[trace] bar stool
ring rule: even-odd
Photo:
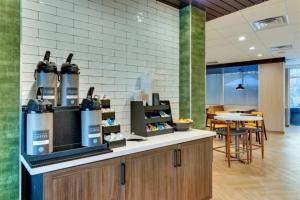
[[[244,126],[244,127],[252,129],[258,129],[263,132],[265,139],[266,141],[267,139],[267,134],[265,126],[264,117],[263,112],[251,112],[251,115],[256,116],[262,117],[263,119],[262,121],[250,122],[245,123]],[[258,142],[260,143],[260,136],[259,138],[257,133],[257,137],[256,137]]]
[[[225,146],[221,146],[215,147],[212,149],[214,150],[221,153],[225,153],[227,159],[228,165],[228,167],[231,167],[231,161],[240,161],[246,164],[250,164],[250,144],[248,139],[249,135],[249,131],[244,130],[240,129],[241,130],[231,129],[230,127],[232,122],[228,121],[227,122],[227,127],[225,128],[215,129],[217,135],[225,137]],[[231,140],[233,136],[235,142],[236,143],[232,144]],[[246,158],[241,158],[241,154],[242,155],[246,153]],[[220,149],[225,147],[225,151]],[[241,142],[244,145],[240,146]],[[230,150],[234,149],[234,151]],[[231,156],[234,155],[236,156]]]
[[[264,158],[264,140],[267,140],[267,136],[265,126],[264,120],[260,120],[262,121],[256,121],[254,124],[250,122],[251,123],[246,123],[244,127],[242,129],[246,131],[248,131],[249,135],[250,149],[250,161],[251,163],[253,159],[252,152],[254,150],[261,149],[261,155],[263,160]],[[263,113],[261,112],[252,112],[253,115],[263,117]],[[253,142],[252,139],[252,135],[255,134],[258,144]]]

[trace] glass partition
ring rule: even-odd
[[[240,72],[236,73],[225,73],[224,76],[224,105],[238,105],[257,106],[258,104],[258,72]],[[238,84],[242,84],[245,89],[243,90],[235,90],[238,85]]]
[[[289,72],[289,78],[290,76],[289,83],[289,97],[290,115],[290,123],[291,125],[300,126],[300,68],[296,69],[290,69]]]
[[[289,101],[290,107],[300,107],[300,69],[291,69],[289,70],[290,74],[290,84],[289,82],[290,88],[290,103]]]
[[[207,68],[206,85],[206,105],[244,106],[258,107],[258,82],[259,84],[258,65],[252,65],[250,66],[235,67],[217,68]],[[236,90],[241,83],[243,90]]]
[[[222,95],[223,74],[208,74],[206,77],[206,104],[209,105],[218,105],[223,104]]]

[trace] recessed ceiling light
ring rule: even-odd
[[[251,46],[250,48],[249,46],[249,50],[255,50],[255,46]]]
[[[264,56],[261,54],[256,55],[259,57],[260,57]]]
[[[243,41],[247,38],[245,36],[241,36],[237,39],[240,41]]]

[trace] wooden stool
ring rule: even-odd
[[[225,138],[225,146],[222,146],[217,147],[213,148],[214,150],[218,152],[225,153],[229,168],[231,165],[231,161],[240,161],[246,164],[250,164],[250,146],[248,138],[249,136],[249,131],[241,130],[235,130],[230,128],[231,122],[227,122],[227,128],[217,129],[216,130],[217,135],[224,136]],[[245,152],[247,156],[245,160],[240,157],[241,154],[245,154]],[[232,144],[231,139],[233,137],[235,141],[235,144]],[[234,146],[234,150],[233,152],[231,151],[232,147],[233,146]],[[225,147],[225,151],[221,150],[220,149],[220,148],[224,148]],[[242,147],[239,146],[242,141]],[[234,155],[236,156],[231,156]]]
[[[261,149],[261,155],[263,160],[264,158],[264,142],[265,138],[264,137],[265,135],[263,129],[259,128],[243,128],[246,132],[247,130],[249,134],[249,138],[250,152],[250,163],[252,162],[253,158],[252,154],[253,150]],[[259,140],[258,144],[255,144],[252,140],[252,134],[255,134],[257,138],[258,135]]]

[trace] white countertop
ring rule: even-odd
[[[215,132],[208,131],[202,130],[197,130],[193,129],[193,130],[182,132],[177,132],[158,136],[148,137],[146,141],[139,142],[127,141],[127,146],[113,149],[113,152],[94,156],[78,159],[73,160],[45,166],[33,168],[30,167],[21,154],[20,160],[31,175],[35,175],[49,172],[53,171],[67,168],[81,165],[99,161],[118,157],[149,150],[158,148],[182,143],[200,139],[214,136]],[[131,137],[136,138],[140,136],[132,136],[128,134],[125,138],[129,138]]]

